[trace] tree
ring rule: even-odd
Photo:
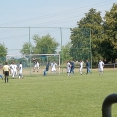
[[[75,60],[83,60],[81,59],[85,60],[90,58],[90,50],[91,52],[90,43],[90,29],[80,28],[75,28],[71,31],[73,31],[71,35],[71,38],[72,42],[71,40],[72,45],[70,49],[70,55],[74,57],[72,58]]]
[[[28,42],[27,42],[25,43],[24,43],[23,47],[20,51],[21,54],[31,54],[29,53],[33,52],[34,48],[32,44]]]
[[[72,56],[70,56],[70,52],[71,44],[69,41],[66,45],[62,46],[62,49],[60,53],[62,63],[63,62],[65,62],[69,60],[72,60]]]
[[[4,44],[0,44],[0,62],[4,63],[3,62],[7,59],[5,59],[7,54],[7,49]]]
[[[59,43],[54,40],[54,38],[52,38],[48,33],[47,35],[40,37],[38,35],[34,35],[33,38],[34,41],[36,46],[35,45],[34,52],[36,54],[55,54],[56,52],[57,47],[59,46]]]
[[[105,38],[101,45],[103,47],[102,50],[104,53],[103,53],[107,63],[110,61],[113,62],[115,62],[115,60],[117,57],[117,4],[113,4],[112,9],[111,7],[110,11],[106,11],[106,13],[104,19],[104,35],[105,33],[104,38]]]
[[[71,30],[71,42],[73,45],[71,52],[72,53],[74,49],[74,54],[72,54],[73,58],[76,59],[80,56],[81,56],[80,53],[83,55],[84,55],[84,57],[80,57],[80,59],[85,59],[89,58],[89,54],[92,54],[93,62],[93,63],[97,63],[99,58],[102,57],[100,50],[100,44],[103,40],[102,36],[103,28],[102,23],[103,21],[101,17],[101,13],[96,11],[96,9],[92,9],[94,8],[90,9],[88,13],[86,13],[84,18],[83,18],[78,22],[77,23],[78,27],[76,27],[72,29]],[[89,47],[90,42],[88,41],[91,41],[91,47]],[[87,49],[90,48],[91,48],[91,50]],[[80,48],[81,50],[78,49]]]

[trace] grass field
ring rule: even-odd
[[[47,77],[45,77],[41,74],[37,75],[27,76],[24,75],[24,79],[15,79],[9,78],[9,83],[4,83],[4,80],[0,79],[0,117],[101,117],[102,113],[101,108],[102,108],[102,104],[107,95],[117,92],[117,71],[115,70],[105,70],[104,74],[99,75],[97,71],[98,70],[93,70],[93,72],[90,76],[90,74],[86,75],[85,72],[82,76],[77,72],[76,71],[74,75],[72,74],[68,77],[66,73],[53,75],[49,73]],[[117,117],[117,104],[113,104],[112,107],[112,115],[113,117]]]

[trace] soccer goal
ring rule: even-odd
[[[56,63],[56,73],[59,74],[60,74],[60,55],[58,54],[32,54],[24,55],[18,54],[20,55],[6,55],[6,62],[7,60],[8,64],[11,64],[13,61],[18,67],[20,62],[21,62],[23,66],[23,71],[24,75],[30,75],[43,74],[43,72],[46,66],[46,63],[49,62],[49,66],[50,64],[48,74],[51,74],[52,72],[52,64],[55,63]],[[36,67],[34,72],[35,62],[36,61],[38,61],[39,65],[38,73],[36,70]]]

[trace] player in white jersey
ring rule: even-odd
[[[39,65],[40,66],[38,61],[35,61],[35,63],[33,71],[34,73],[36,69],[38,73],[39,69]]]
[[[13,76],[13,63],[11,63],[9,67],[10,67],[10,71],[12,76]]]
[[[22,78],[23,78],[22,69],[22,63],[20,61],[19,68],[19,79]]]
[[[54,62],[50,65],[52,66],[52,71],[53,73],[56,72],[56,66],[57,66],[56,62]]]
[[[39,70],[39,67],[40,65],[38,61],[34,58],[32,58],[32,59],[34,63],[34,66],[33,71],[34,73],[36,69],[38,73]]]
[[[83,63],[82,59],[80,62],[80,66],[79,71],[82,76]]]
[[[36,65],[37,73],[39,71],[39,67],[40,65],[38,61],[37,60]]]
[[[69,61],[68,60],[66,67],[68,76],[70,76],[71,65]]]
[[[101,59],[98,64],[99,75],[101,73],[103,73],[103,71],[104,63]]]
[[[15,75],[17,75],[17,66],[13,61],[12,69],[13,67],[13,74],[12,76],[14,79]]]

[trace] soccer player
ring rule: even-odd
[[[100,59],[99,63],[98,64],[99,76],[101,72],[102,74],[103,72],[104,62]]]
[[[50,65],[52,66],[52,71],[53,73],[56,72],[56,66],[57,66],[56,62],[54,62]]]
[[[48,69],[49,71],[49,62],[47,62],[46,65],[46,67],[43,73],[44,73],[44,76],[48,75],[47,74]]]
[[[82,76],[83,63],[82,59],[80,62],[80,67],[79,71]]]
[[[0,73],[0,79],[1,77],[3,81],[3,77]]]
[[[8,84],[8,78],[10,70],[10,68],[8,64],[7,65],[7,61],[3,67],[3,73],[5,77],[5,84],[7,82]]]
[[[22,63],[20,61],[19,68],[19,79],[22,78],[23,78],[22,69]]]
[[[69,61],[67,61],[66,69],[67,71],[67,75],[70,76],[70,73],[71,65]]]
[[[38,61],[36,61],[36,67],[38,73],[39,67],[40,65]]]
[[[73,73],[74,75],[74,65],[75,67],[74,61],[72,61],[70,62],[71,66],[70,73]]]
[[[11,63],[10,66],[11,75],[13,76],[13,63]]]
[[[90,63],[87,59],[86,61],[86,65],[87,73],[86,74],[90,73],[91,75],[90,64]]]
[[[33,72],[35,72],[36,64],[36,59],[34,58],[32,58],[33,64],[34,62]]]
[[[37,72],[38,72],[40,64],[39,63],[35,58],[32,58],[32,59],[34,63],[34,66],[33,71],[34,73],[37,68]]]
[[[17,66],[13,61],[12,69],[13,67],[13,74],[12,76],[14,79],[15,75],[17,75]]]

